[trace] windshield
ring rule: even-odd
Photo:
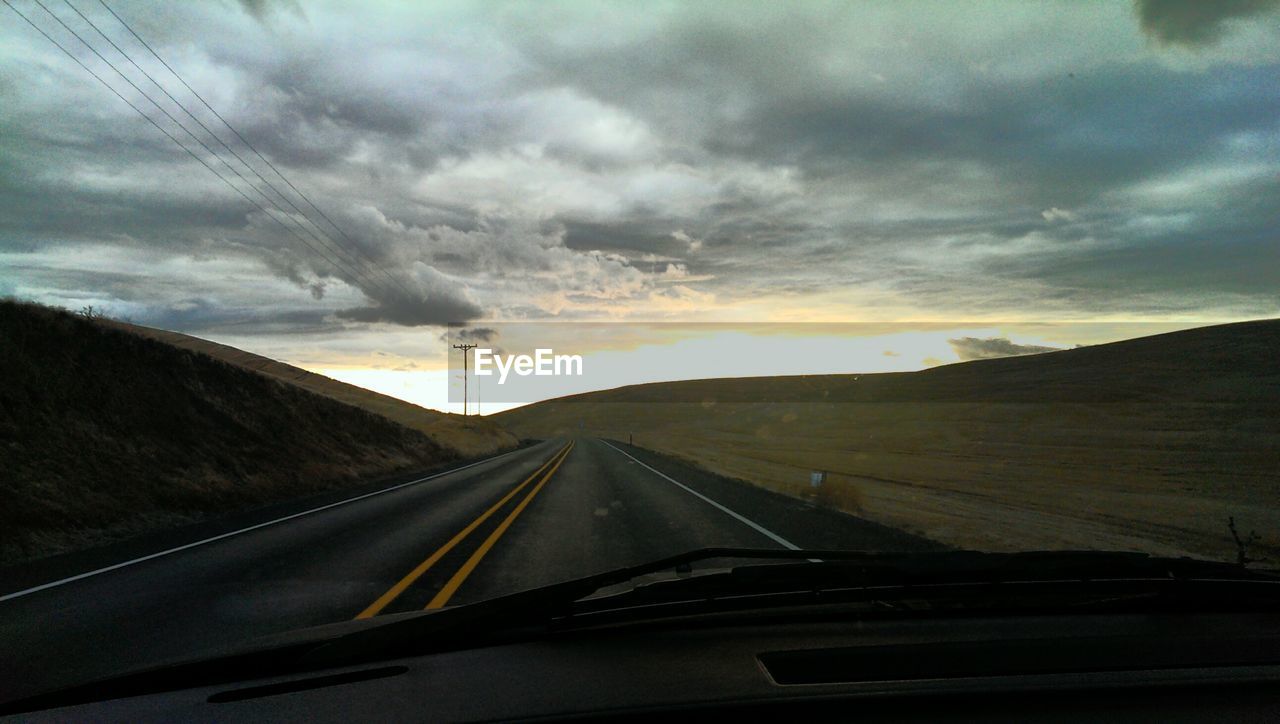
[[[1280,246],[1280,8],[1276,2],[734,3],[352,3],[281,0],[169,3],[122,0],[2,0],[0,31],[0,652],[0,700],[313,626],[453,607],[709,548],[886,553],[1120,551],[1275,568],[1280,560]],[[717,571],[744,562],[710,557],[645,579]]]

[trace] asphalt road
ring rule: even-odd
[[[172,544],[77,571],[53,570],[47,580],[0,581],[0,701],[114,674],[268,634],[355,618],[459,604],[711,546],[919,550],[937,547],[928,540],[702,472],[664,456],[614,442],[585,439],[548,441],[461,469],[312,512],[304,505],[276,517],[297,516],[218,538],[170,552]],[[91,575],[64,582],[68,575]]]

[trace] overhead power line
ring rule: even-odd
[[[336,269],[384,293],[389,291],[384,285],[368,276],[355,256],[326,232],[307,214],[225,142],[85,15],[67,0],[66,4],[131,64],[209,135],[309,223],[315,231],[301,223],[201,139],[117,67],[84,38],[39,0],[33,0],[36,4],[152,105],[218,162],[273,207],[279,216],[244,191],[120,92],[8,0],[1,0],[17,15],[126,104],[239,195],[254,206],[304,246],[317,254]],[[227,127],[311,207],[346,238],[353,248],[363,255],[404,293],[410,297],[417,296],[372,259],[321,211],[197,93],[105,3],[100,3]],[[318,243],[320,248],[309,242],[278,217],[283,217]],[[335,259],[329,251],[346,253]]]
[[[235,192],[260,209],[265,215],[274,220],[287,231],[292,231],[270,213],[258,202],[249,196],[178,139],[119,92],[97,73],[87,66],[73,53],[46,32],[19,10],[8,0],[0,0],[55,46],[131,108],[202,165],[226,184]],[[307,246],[318,253],[337,268],[343,268],[321,251],[307,244]],[[299,240],[306,244],[305,240]]]
[[[91,19],[86,16],[68,0],[64,0],[65,4],[92,28],[101,37],[202,129],[260,180],[313,226],[314,222],[289,199],[259,173],[196,116],[126,52],[99,28]],[[341,256],[358,270],[363,265],[354,255],[325,234],[319,235],[293,218],[273,199],[246,179],[219,155],[219,160],[249,185],[283,215],[290,219],[297,227],[313,239]],[[361,280],[370,283],[367,279]]]
[[[132,27],[103,0],[97,1],[175,78],[224,126],[313,210],[373,266],[408,295],[412,297],[414,293],[406,287],[400,279],[391,274],[365,251],[361,245],[353,239],[299,189],[268,159],[261,153],[210,104],[173,68]],[[314,221],[307,217],[310,222],[318,228]]]
[[[155,126],[163,131],[171,139],[242,196],[252,203],[302,244],[318,254],[340,271],[356,278],[361,278],[345,265],[314,246],[288,226],[255,199],[249,196],[195,153],[124,97],[100,76],[89,69],[79,58],[15,8],[9,1],[5,0],[6,4],[65,53]],[[212,156],[229,168],[247,184],[246,179],[174,117],[73,29],[39,0],[33,0],[45,12],[133,88]],[[260,194],[259,190],[248,184],[252,188]]]
[[[60,25],[84,45],[98,58],[165,116],[245,184],[275,208],[280,215],[290,220],[301,229],[296,220],[289,217],[277,203],[250,182],[235,168],[147,93],[103,55],[40,0],[32,0]],[[339,263],[326,256],[337,269],[377,289],[377,284],[371,284],[359,270],[351,267],[345,263]],[[316,250],[310,243],[278,218],[275,219],[293,236],[310,249]],[[260,204],[256,204],[269,216],[273,215]]]

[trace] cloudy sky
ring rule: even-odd
[[[198,101],[96,0],[9,0],[0,20],[0,293],[75,308],[90,304],[138,322],[209,337],[317,368],[370,366],[439,355],[439,323],[541,320],[706,320],[757,322],[973,320],[1093,323],[1102,320],[1209,322],[1280,315],[1280,6],[1265,0],[1064,3],[752,2],[488,3],[106,2],[328,218],[321,218]],[[219,136],[214,141],[93,29],[91,21]],[[90,69],[226,177],[225,183],[99,83]],[[141,95],[144,90],[228,163],[216,159]],[[82,68],[19,16],[15,8],[79,58]]]

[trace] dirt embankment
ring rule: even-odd
[[[28,303],[0,300],[0,565],[96,544],[215,515],[336,488],[390,474],[425,468],[515,444],[509,433],[481,431],[455,446],[448,435],[432,435],[358,406],[212,356],[107,323]],[[489,447],[475,442],[484,436],[494,440]]]
[[[252,370],[306,390],[374,413],[421,432],[444,447],[467,457],[489,455],[516,446],[519,442],[513,435],[487,418],[446,413],[424,408],[406,401],[343,382],[275,360],[230,346],[175,332],[104,320],[104,323],[178,347],[205,354],[240,367]]]

